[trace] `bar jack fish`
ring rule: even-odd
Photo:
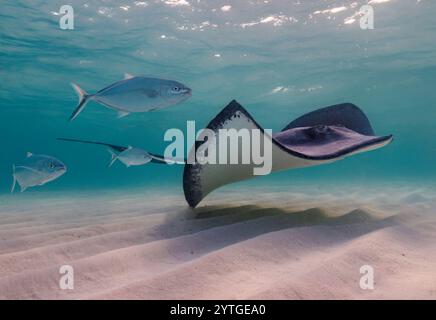
[[[83,110],[89,101],[94,101],[118,112],[118,117],[123,117],[131,113],[152,111],[168,107],[179,103],[189,98],[192,94],[192,90],[183,84],[176,81],[139,76],[133,76],[127,73],[124,79],[108,86],[93,94],[89,94],[75,83],[71,84],[79,97],[79,102],[76,108],[70,117],[70,121],[74,120]]]
[[[11,189],[12,194],[14,190],[17,182],[21,186],[21,192],[25,191],[27,188],[35,186],[41,186],[60,177],[62,175],[67,171],[67,167],[59,160],[51,156],[45,155],[36,155],[29,152],[28,151],[26,160],[20,165],[13,165],[13,183]]]

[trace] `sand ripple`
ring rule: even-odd
[[[316,298],[339,299],[436,298],[436,195],[431,188],[357,188],[344,190],[328,188],[322,191],[311,188],[284,192],[279,189],[252,189],[246,194],[230,189],[213,196],[201,207],[195,210],[188,209],[179,195],[164,196],[160,194],[145,196],[139,193],[127,196],[84,197],[80,196],[62,198],[46,196],[45,201],[33,199],[19,203],[9,202],[0,206],[0,299],[7,299],[248,299],[311,299]],[[61,265],[70,265],[74,267],[75,290],[60,290],[59,285],[59,269]],[[359,286],[361,265],[372,265],[375,271],[375,290],[362,290]]]

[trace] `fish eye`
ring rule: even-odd
[[[53,169],[54,167],[55,169],[55,164],[53,163],[49,163],[49,168]]]
[[[173,87],[173,90],[177,92],[178,91],[181,89],[178,87]]]

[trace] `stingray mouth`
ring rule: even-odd
[[[311,127],[293,128],[275,134],[274,139],[284,150],[307,159],[320,160],[325,160],[343,156],[361,150],[387,142],[393,137],[391,136],[370,136],[361,134],[343,126],[333,125],[316,125]]]
[[[306,128],[297,128],[289,129],[274,136],[274,141],[285,151],[302,158],[314,160],[326,160],[346,156],[360,150],[363,150],[390,142],[393,136],[366,136],[344,127],[332,126],[325,126],[320,133],[316,127]]]
[[[336,141],[344,139],[344,135],[342,131],[345,127],[341,126],[316,125],[309,127],[299,127],[286,130],[279,132],[274,134],[274,138],[279,142],[283,144],[302,145],[310,143],[313,144],[319,144],[334,140]]]

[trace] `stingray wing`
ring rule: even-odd
[[[282,131],[285,131],[292,128],[313,126],[320,125],[336,125],[340,124],[358,133],[365,135],[375,135],[374,131],[367,117],[360,108],[353,104],[349,103],[343,103],[322,108],[308,113],[290,122]]]

